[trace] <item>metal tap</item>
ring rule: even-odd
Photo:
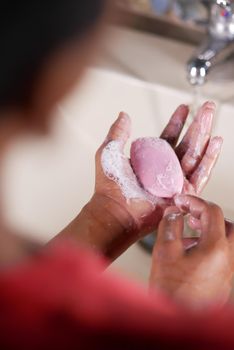
[[[234,6],[232,1],[224,0],[215,0],[213,1],[203,1],[209,8],[209,19],[207,35],[195,54],[189,61],[187,66],[188,80],[193,85],[202,85],[206,80],[208,74],[217,64],[222,62],[234,53]]]

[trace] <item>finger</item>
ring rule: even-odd
[[[122,141],[122,142],[124,146],[130,136],[131,128],[131,122],[130,118],[125,112],[121,112],[118,117],[116,121],[114,122],[109,131],[106,139],[106,143],[110,142],[115,140]]]
[[[234,222],[228,219],[225,219],[225,224],[226,236],[228,240],[229,243],[229,247],[231,255],[232,262],[234,265]]]
[[[131,130],[131,120],[129,116],[125,113],[121,112],[116,120],[110,128],[106,138],[104,142],[102,144],[97,151],[95,156],[96,168],[96,175],[98,176],[103,174],[103,171],[100,159],[101,159],[102,153],[107,144],[112,141],[118,141],[120,142],[119,147],[120,151],[123,152],[124,147],[127,141],[130,136]]]
[[[180,105],[176,110],[172,116],[169,122],[163,131],[160,137],[165,140],[173,147],[175,147],[185,123],[188,115],[189,110],[188,106],[184,105]]]
[[[188,131],[181,142],[176,151],[178,157],[181,161],[181,165],[185,174],[186,175],[190,174],[195,168],[200,161],[206,149],[210,136],[215,108],[214,103],[210,102],[206,102],[200,109],[194,121],[191,125]]]
[[[210,140],[207,149],[200,163],[197,168],[192,175],[189,180],[190,182],[193,186],[197,194],[201,193],[201,192],[207,183],[210,177],[212,171],[215,165],[220,154],[223,142],[223,139],[220,137],[215,137]]]
[[[188,251],[189,250],[197,246],[198,244],[198,238],[183,238],[183,244],[184,250]]]
[[[189,127],[187,131],[182,140],[178,146],[176,150],[179,159],[182,159],[185,154],[186,153],[191,141],[191,139],[193,136],[198,127],[202,117],[203,113],[206,108],[210,106],[214,108],[215,108],[215,106],[213,102],[205,102],[199,109],[193,121]]]
[[[221,209],[216,205],[212,203],[209,203],[199,198],[191,196],[186,196],[180,195],[175,197],[175,204],[182,210],[186,212],[191,214],[192,216],[200,221],[201,233],[200,241],[199,242],[199,246],[207,248],[213,245],[220,239],[225,237],[225,232],[224,217]]]
[[[215,108],[215,105],[212,103],[207,103],[204,108],[201,109],[200,113],[198,113],[198,117],[196,126],[193,130],[191,137],[190,143],[186,152],[181,161],[181,165],[185,175],[189,175],[196,167],[201,160],[204,153],[207,147],[210,137]]]
[[[226,235],[229,241],[233,243],[234,243],[234,222],[228,219],[225,219],[225,225]]]
[[[201,232],[201,225],[200,220],[190,215],[189,216],[187,222],[189,227],[193,230],[196,231]]]
[[[181,212],[175,207],[170,207],[165,210],[164,216],[159,226],[158,231],[156,243],[155,247],[157,252],[160,253],[161,258],[166,259],[171,259],[169,260],[177,259],[183,252],[183,245],[182,238],[184,223],[183,216]]]

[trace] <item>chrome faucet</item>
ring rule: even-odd
[[[212,1],[203,1],[209,8],[209,14],[208,32],[206,37],[193,57],[189,61],[187,66],[188,80],[193,85],[202,85],[206,80],[208,73],[212,70],[214,66],[228,58],[232,54],[234,53],[234,6],[232,1],[224,0],[216,0]]]

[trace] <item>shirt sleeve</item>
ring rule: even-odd
[[[69,242],[61,242],[46,249],[36,257],[14,268],[9,269],[0,274],[0,324],[1,328],[0,337],[0,348],[41,349],[49,346],[59,349],[99,349],[103,348],[114,349],[122,349],[133,346],[137,349],[157,349],[182,348],[186,347],[190,349],[234,349],[234,336],[232,331],[234,316],[232,308],[220,311],[214,310],[201,314],[192,314],[170,300],[157,291],[149,296],[144,288],[110,272],[104,272],[106,264],[103,259],[88,251]]]

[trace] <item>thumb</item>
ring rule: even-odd
[[[123,153],[125,144],[130,136],[131,128],[131,120],[129,116],[125,113],[121,112],[116,120],[112,125],[109,130],[109,131],[105,140],[102,144],[97,151],[95,156],[96,172],[96,189],[98,182],[102,179],[103,173],[103,171],[101,163],[101,159],[102,153],[105,147],[112,141],[117,141],[119,142],[118,149],[119,149],[121,153]]]
[[[159,253],[160,251],[160,256],[165,260],[172,259],[176,259],[182,255],[184,251],[183,243],[182,238],[184,225],[184,221],[183,216],[179,209],[175,207],[170,207],[165,210],[164,216],[159,226],[157,238],[155,246],[155,250]]]
[[[200,226],[201,234],[198,247],[205,248],[209,249],[209,248],[214,246],[218,240],[225,238],[225,225],[223,213],[220,207],[214,204],[215,203],[210,203],[200,198],[192,196],[184,195],[179,195],[175,197],[175,202],[177,206],[186,212],[190,213],[197,222],[200,222]]]
[[[122,145],[122,150],[130,136],[131,132],[131,120],[129,116],[124,112],[121,112],[116,120],[112,125],[105,140],[104,145],[111,141],[121,141]]]

